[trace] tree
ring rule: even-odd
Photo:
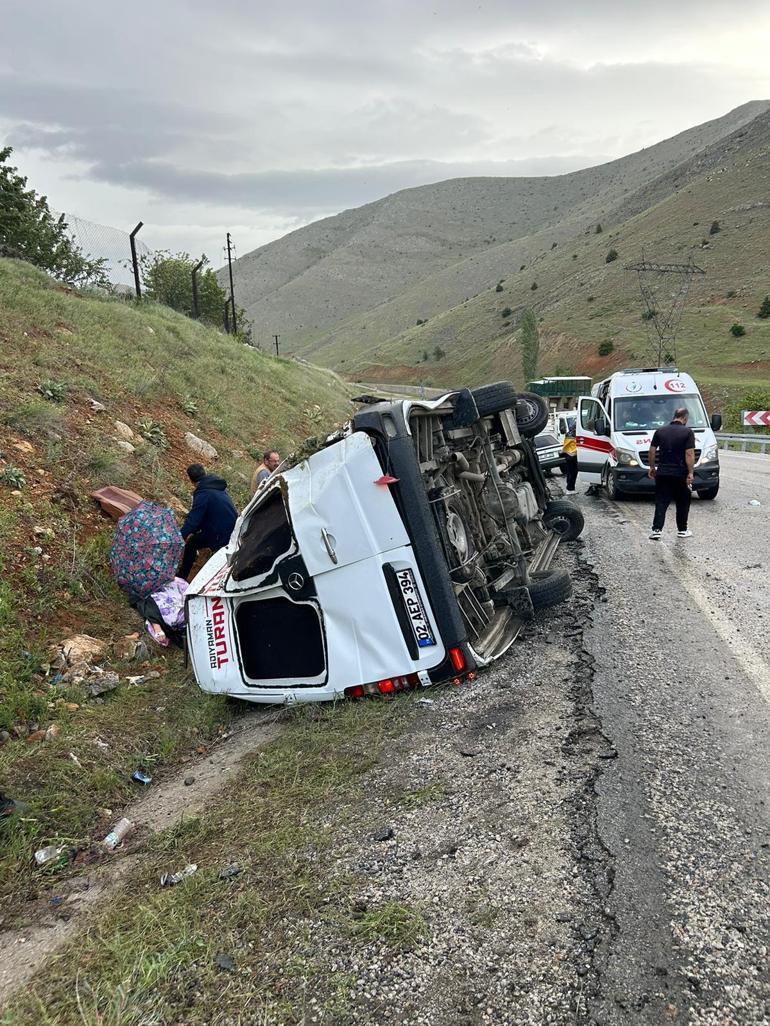
[[[520,342],[522,350],[522,367],[525,383],[536,379],[539,354],[539,335],[536,316],[533,310],[529,308],[522,314]]]
[[[495,288],[495,291],[499,293],[503,291],[503,287],[502,284],[497,284]]]
[[[95,259],[83,253],[70,236],[63,216],[55,218],[48,205],[47,198],[27,188],[27,179],[18,174],[18,169],[7,163],[13,149],[7,147],[0,149],[0,255],[25,260],[48,272],[58,280],[74,286],[92,285],[105,288],[110,287],[104,259]]]
[[[613,247],[607,254],[605,258],[605,262],[608,263],[613,262],[618,259],[618,252]]]
[[[603,230],[601,223],[597,224],[595,230],[595,234],[601,234]]]
[[[140,267],[145,293],[148,298],[167,305],[188,316],[194,316],[192,289],[192,270],[197,262],[187,253],[172,254],[166,251],[157,251],[140,258]],[[218,326],[222,325],[224,306],[228,299],[227,293],[220,285],[212,268],[205,266],[208,262],[204,255],[204,265],[197,275],[198,300],[201,320]],[[239,310],[238,323],[244,323],[242,317],[243,312]]]
[[[503,319],[509,318],[512,312],[510,307],[506,306],[501,310],[501,315]]]
[[[714,235],[720,232],[721,230],[720,222],[718,220],[714,220],[711,225],[709,233],[710,235]]]
[[[433,352],[434,358],[437,362],[447,356],[445,352],[440,346],[436,345]]]
[[[759,318],[764,319],[770,318],[770,295],[766,295],[761,305],[757,315]]]
[[[612,340],[604,340],[599,344],[598,351],[598,355],[603,357],[611,354],[614,350],[614,345]]]
[[[744,336],[746,333],[746,328],[741,324],[735,321],[729,329],[733,336],[738,337]]]

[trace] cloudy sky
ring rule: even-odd
[[[408,186],[468,174],[555,174],[620,156],[717,116],[748,100],[770,98],[770,4],[765,0],[576,0],[451,0],[268,0],[135,0],[130,6],[104,0],[3,0],[0,39],[0,140],[14,147],[15,162],[57,209],[128,230],[141,218],[145,240],[154,247],[206,252],[218,265],[224,232],[230,228],[241,254],[312,220]]]

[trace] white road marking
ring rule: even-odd
[[[746,676],[754,685],[764,700],[770,705],[770,669],[764,657],[751,643],[741,636],[728,617],[712,605],[708,593],[695,578],[688,564],[677,559],[667,544],[663,540],[656,542],[650,540],[649,545],[653,547],[668,564],[675,577],[683,583],[689,595],[704,615],[718,636],[726,646]],[[648,529],[640,514],[627,508],[623,508],[624,514],[638,525],[644,528],[646,533]],[[674,544],[688,545],[687,540],[680,540]],[[613,503],[618,510],[622,508]]]

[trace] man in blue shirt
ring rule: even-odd
[[[227,544],[238,516],[236,508],[226,490],[227,484],[225,480],[214,475],[207,475],[203,465],[193,464],[187,468],[187,475],[195,485],[192,506],[181,529],[185,547],[178,575],[186,580],[201,549],[210,549],[213,553]]]

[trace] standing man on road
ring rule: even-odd
[[[649,477],[655,480],[655,511],[650,539],[659,540],[664,526],[666,513],[672,500],[676,504],[677,535],[681,538],[691,537],[692,533],[688,528],[688,518],[691,500],[693,477],[695,440],[693,431],[687,427],[688,411],[683,407],[675,410],[672,422],[667,426],[656,430],[653,435],[649,451]]]
[[[569,429],[563,443],[562,450],[565,460],[564,471],[566,478],[566,492],[574,492],[577,479],[578,467],[576,436],[576,424],[573,424]]]
[[[276,469],[280,462],[280,456],[278,452],[274,450],[268,450],[264,454],[262,463],[257,466],[251,480],[251,489],[252,495],[256,492],[259,485],[271,475]]]

